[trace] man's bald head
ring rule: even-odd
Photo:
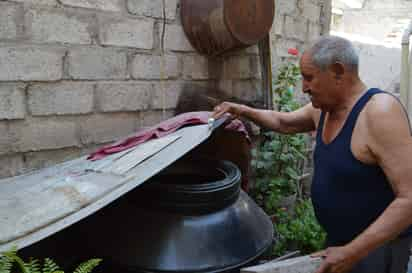
[[[345,66],[348,71],[354,72],[358,73],[359,62],[359,58],[357,53],[351,42],[348,40],[340,37],[334,36],[323,36],[315,42],[315,43],[307,52],[310,56],[313,64],[317,67],[322,71],[326,70],[332,65],[339,63]]]

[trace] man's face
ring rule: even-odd
[[[313,64],[311,58],[310,53],[304,53],[300,61],[300,66],[302,77],[302,90],[305,94],[309,95],[313,106],[316,108],[321,108],[326,110],[334,104],[334,99],[336,88],[335,79],[330,70],[322,71]]]

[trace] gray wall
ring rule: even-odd
[[[402,31],[408,24],[409,21],[412,17],[412,2],[407,0],[368,0],[364,2],[364,7],[361,9],[344,10],[342,25],[343,23],[343,31],[347,33],[353,33],[370,37],[382,42],[385,41],[390,41],[397,40],[400,44],[400,39]]]
[[[162,0],[0,0],[0,177],[11,176],[76,157],[94,150],[97,146],[110,142],[146,126],[150,126],[173,115],[183,90],[220,89],[225,97],[236,97],[249,102],[258,102],[262,100],[262,85],[259,52],[256,46],[216,59],[205,58],[196,53],[186,39],[180,21],[178,0],[166,0],[166,14],[167,18],[163,82],[160,71],[161,59],[160,40],[162,25]],[[296,43],[300,46],[311,37],[316,37],[321,31],[320,23],[323,16],[318,1],[297,0],[278,0],[274,27],[276,43],[275,49],[279,56],[273,59],[275,66],[289,43]]]
[[[271,57],[273,78],[275,78],[278,70],[283,63],[287,62],[292,62],[297,63],[302,52],[314,42],[320,36],[329,33],[331,14],[331,0],[277,0],[275,21],[270,34],[271,39]],[[288,54],[288,48],[298,48],[300,55],[296,57]],[[296,95],[304,100],[300,85],[298,85]]]

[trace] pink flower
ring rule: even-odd
[[[296,56],[298,56],[299,52],[296,48],[289,48],[288,50],[288,54]]]

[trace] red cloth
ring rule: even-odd
[[[207,124],[210,116],[212,112],[190,112],[178,115],[170,119],[164,121],[152,127],[137,132],[132,136],[110,145],[104,147],[89,155],[88,159],[93,161],[101,159],[108,155],[115,153],[120,152],[143,143],[154,138],[159,138],[165,136],[174,132],[185,125],[192,125]],[[243,133],[248,138],[247,132],[243,124],[240,120],[232,120],[225,128],[225,129],[237,131]]]

